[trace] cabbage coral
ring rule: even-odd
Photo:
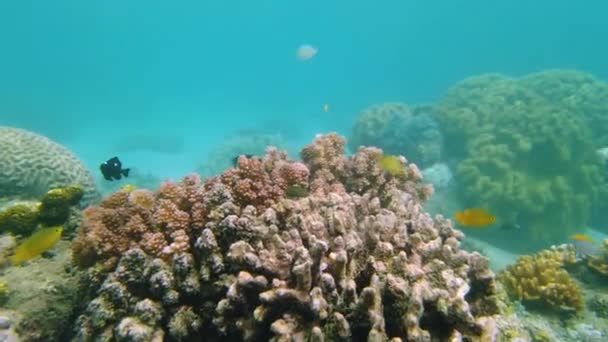
[[[566,234],[575,231],[588,220],[592,209],[607,192],[602,165],[596,153],[589,124],[582,117],[566,107],[557,106],[527,81],[507,78],[501,75],[489,74],[465,80],[450,89],[437,105],[435,114],[443,126],[452,156],[459,158],[456,167],[456,176],[460,184],[460,194],[465,206],[477,206],[483,204],[495,214],[500,221],[516,222],[530,231],[531,242],[539,244],[558,243]]]
[[[583,310],[584,301],[581,291],[574,281],[563,267],[566,264],[575,262],[574,249],[566,247],[561,247],[548,250],[544,250],[534,255],[521,256],[516,264],[509,266],[500,274],[499,279],[504,285],[507,292],[513,298],[527,302],[537,302],[554,310],[571,309],[577,311]]]

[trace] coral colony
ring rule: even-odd
[[[344,155],[345,140],[335,133],[318,137],[301,151],[302,163],[288,160],[284,153],[271,149],[260,159],[241,157],[235,168],[204,182],[194,175],[187,176],[178,183],[166,182],[155,192],[140,190],[116,192],[100,204],[85,211],[83,225],[73,247],[75,261],[85,267],[98,263],[98,269],[110,272],[78,321],[78,338],[82,340],[109,337],[146,341],[167,338],[182,340],[203,333],[209,340],[284,341],[308,337],[312,340],[387,340],[428,341],[430,336],[491,338],[495,332],[492,316],[499,312],[499,301],[495,293],[495,279],[485,258],[459,249],[460,234],[442,217],[432,219],[420,206],[433,190],[421,183],[420,173],[413,164],[404,165],[407,171],[403,177],[395,178],[381,171],[375,161],[382,151],[374,148],[362,148],[348,159]],[[285,188],[294,183],[310,188],[310,195],[297,200],[283,200]]]

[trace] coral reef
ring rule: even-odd
[[[374,105],[364,109],[358,116],[354,125],[349,141],[349,146],[352,151],[356,151],[361,146],[374,146],[380,148],[387,154],[405,155],[420,167],[428,167],[440,160],[443,140],[437,123],[425,108],[421,107],[412,109],[405,104],[396,102]]]
[[[562,108],[574,116],[581,118],[591,130],[592,140],[597,148],[608,145],[608,137],[605,133],[608,129],[608,96],[608,84],[589,73],[577,70],[565,69],[554,69],[530,74],[521,78],[519,82],[524,85],[533,89],[551,102]]]
[[[61,188],[55,188],[51,189],[38,201],[20,201],[12,202],[0,209],[0,232],[10,232],[17,235],[27,236],[35,230],[39,225],[48,226],[63,225],[70,222],[69,226],[74,226],[74,221],[78,221],[78,214],[74,209],[80,202],[84,194],[83,190],[78,186],[68,186]]]
[[[129,178],[122,182],[107,182],[100,173],[96,177],[97,184],[99,184],[99,190],[102,195],[106,196],[122,188],[127,185],[137,188],[150,189],[155,189],[162,183],[163,179],[159,176],[149,170],[145,170],[136,166],[130,168]]]
[[[484,205],[502,221],[516,222],[530,230],[530,238],[527,246],[530,250],[561,242],[565,234],[571,233],[588,220],[592,210],[608,193],[603,166],[597,155],[592,133],[587,123],[580,115],[576,115],[568,108],[557,105],[528,79],[512,79],[501,75],[489,74],[467,79],[452,87],[439,102],[433,112],[444,130],[447,152],[458,160],[454,169],[460,185],[458,190],[464,207]],[[491,241],[504,248],[513,248],[501,236]]]
[[[587,303],[587,307],[599,317],[608,318],[608,294],[598,294],[590,298]]]
[[[430,189],[422,184],[419,170],[412,164],[404,164],[405,174],[397,178],[382,172],[376,158],[383,151],[373,148],[362,148],[349,158],[344,157],[345,140],[334,133],[318,137],[300,152],[305,164],[289,161],[284,153],[271,149],[260,159],[240,157],[236,167],[202,184],[192,175],[177,183],[165,183],[156,193],[118,192],[105,199],[100,206],[88,209],[81,232],[74,246],[75,260],[83,266],[98,265],[90,269],[94,297],[78,319],[75,328],[75,340],[131,340],[138,341],[191,340],[204,333],[207,341],[288,341],[292,340],[337,341],[415,341],[501,338],[495,319],[501,308],[494,277],[485,258],[477,253],[468,253],[458,248],[463,234],[453,229],[449,221],[439,216],[434,219],[422,210],[422,201],[430,195]],[[311,190],[309,196],[295,200],[280,198],[280,188],[286,182],[306,183]],[[261,198],[247,194],[252,188],[257,192],[270,186]],[[177,230],[184,232],[178,239],[172,237]],[[101,270],[108,273],[105,278],[99,276]]]
[[[268,146],[284,149],[287,145],[280,135],[263,133],[256,130],[246,131],[231,137],[210,151],[198,171],[202,177],[217,176],[233,166],[233,159],[241,155],[251,155],[260,156],[264,155],[265,151]]]
[[[49,190],[53,188],[77,185],[84,190],[83,206],[94,202],[100,198],[92,175],[83,163],[71,152],[66,148],[41,135],[21,129],[0,126],[0,193],[5,196],[28,200],[41,197]]]
[[[508,294],[514,298],[532,304],[539,304],[549,309],[559,311],[564,310],[568,311],[572,310],[579,311],[583,309],[584,303],[583,297],[579,287],[564,268],[564,264],[571,264],[575,262],[575,251],[570,245],[561,245],[548,250],[544,250],[534,255],[519,256],[517,263],[509,266],[499,275],[499,279],[504,286]]]
[[[73,319],[74,309],[83,298],[79,296],[78,287],[82,272],[71,266],[70,250],[68,241],[59,241],[53,251],[53,257],[38,258],[29,262],[25,267],[11,267],[3,270],[0,280],[8,285],[11,291],[5,306],[8,311],[4,313],[11,322],[11,331],[19,338],[14,341],[35,342],[60,341],[69,341],[65,334],[70,332],[69,322]],[[0,332],[0,339],[4,336],[4,332]]]

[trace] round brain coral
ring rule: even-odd
[[[556,105],[528,82],[492,74],[467,79],[451,88],[439,103],[435,112],[444,129],[446,141],[450,142],[450,155],[459,159],[456,166],[456,176],[459,181],[462,205],[466,207],[483,205],[492,211],[501,222],[516,223],[526,228],[529,245],[519,247],[532,249],[548,244],[561,242],[569,233],[575,232],[588,221],[592,208],[599,204],[607,189],[600,161],[596,154],[591,131],[586,121],[569,108]],[[513,248],[512,243],[498,232],[491,240],[507,248]]]
[[[353,128],[348,147],[354,152],[361,146],[374,146],[380,148],[387,154],[405,155],[410,160],[422,168],[427,167],[439,160],[441,155],[442,137],[436,121],[422,107],[412,109],[405,104],[396,102],[373,105],[363,110],[359,115]]]
[[[41,135],[22,129],[0,126],[0,195],[5,196],[24,198],[38,198],[44,195],[49,189],[74,185],[79,185],[84,191],[84,197],[82,203],[86,205],[99,199],[99,195],[93,178],[90,172],[82,162],[71,152],[65,147]]]

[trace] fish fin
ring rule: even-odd
[[[130,168],[125,168],[127,169],[122,169],[121,172],[125,177],[128,177],[129,176]]]

